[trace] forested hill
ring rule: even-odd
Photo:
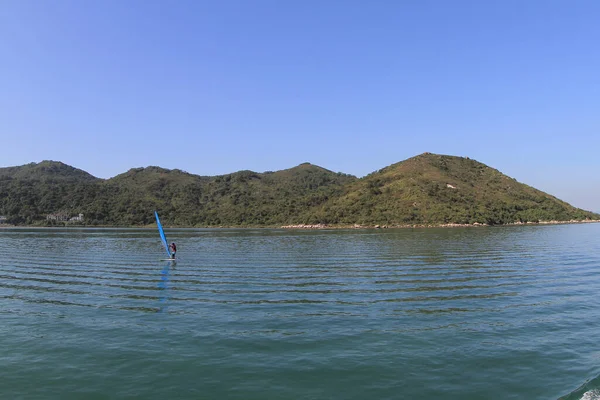
[[[463,224],[481,223],[493,225],[519,222],[564,221],[575,219],[600,219],[600,215],[578,209],[548,194],[521,183],[477,161],[467,158],[426,153],[382,169],[348,185],[343,195],[327,202],[323,207],[323,217],[335,216],[335,223],[424,224],[456,223]]]
[[[164,225],[187,226],[273,226],[301,221],[301,215],[321,205],[331,198],[342,195],[344,186],[356,180],[354,176],[338,173],[307,163],[282,171],[258,173],[251,171],[242,171],[225,175],[210,177],[194,175],[178,170],[169,170],[158,167],[136,168],[106,180],[85,176],[73,167],[70,174],[66,173],[62,163],[44,161],[39,164],[30,164],[18,167],[0,168],[0,215],[6,216],[9,223],[20,224],[55,224],[54,220],[47,221],[48,214],[75,216],[82,212],[85,225],[135,226],[152,224],[154,220],[153,210],[159,210]]]
[[[502,224],[523,221],[600,219],[600,215],[578,209],[550,195],[518,182],[483,164],[468,158],[425,153],[390,166],[359,179],[351,175],[338,173],[307,163],[286,170],[261,173],[246,171],[212,177],[195,175],[179,170],[170,170],[158,167],[136,168],[107,180],[94,177],[86,172],[58,162],[46,161],[16,167],[0,168],[0,213],[9,223],[46,225],[63,224],[65,220],[83,213],[83,221],[68,222],[87,225],[140,226],[153,224],[153,210],[158,210],[165,226],[274,226],[296,224],[319,224],[345,225],[354,224],[389,225],[463,223]]]
[[[31,163],[21,166],[14,167],[0,168],[0,179],[21,179],[29,181],[71,181],[75,182],[92,181],[99,181],[99,179],[84,171],[59,162],[45,160],[39,163]]]

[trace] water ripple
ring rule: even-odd
[[[595,337],[600,316],[600,225],[465,229],[288,231],[284,230],[169,230],[169,237],[177,241],[181,258],[175,263],[161,262],[162,248],[153,230],[117,229],[0,229],[0,251],[9,256],[0,260],[1,344],[6,351],[0,364],[2,397],[46,398],[56,383],[69,377],[75,397],[87,397],[91,392],[103,397],[189,398],[253,398],[421,398],[460,399],[479,398],[559,398],[593,398],[599,386],[580,384],[600,375]],[[172,390],[145,390],[153,385],[152,376],[170,380]],[[28,389],[22,375],[31,376],[39,390]],[[90,367],[90,375],[73,373]]]

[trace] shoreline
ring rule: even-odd
[[[466,224],[453,223],[441,224],[418,224],[386,225],[363,225],[359,224],[345,225],[309,224],[298,224],[281,226],[280,229],[305,229],[309,230],[328,229],[395,229],[418,228],[445,228],[468,227],[491,227],[514,226],[556,225],[571,224],[600,223],[600,220],[574,220],[562,221],[552,220],[550,221],[526,222],[517,222],[505,224],[493,225],[480,223]]]
[[[387,225],[373,224],[297,224],[265,226],[207,226],[203,227],[185,226],[172,226],[166,225],[165,228],[174,229],[271,229],[304,230],[343,229],[405,229],[409,228],[413,229],[420,228],[459,228],[519,226],[553,225],[576,224],[600,223],[600,220],[576,220],[560,221],[556,220],[532,222],[517,222],[506,224],[492,225],[480,223],[466,224],[453,223],[441,224],[393,224]],[[99,225],[95,226],[81,225],[46,226],[38,225],[20,225],[0,224],[0,229],[15,228],[40,228],[44,229],[61,228],[90,229],[100,228],[111,229],[155,229],[156,225],[125,226],[107,225]]]

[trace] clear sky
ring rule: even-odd
[[[0,0],[0,168],[48,159],[64,162],[104,179],[137,167],[156,165],[202,175],[217,175],[247,169],[259,172],[288,168],[304,162],[359,176],[426,151],[474,158],[516,179],[586,209],[600,212],[600,0],[497,0],[493,1],[399,0],[213,0],[209,1],[95,0]]]

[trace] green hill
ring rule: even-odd
[[[22,166],[12,167],[0,168],[0,179],[21,179],[25,180],[53,182],[58,181],[70,181],[75,182],[88,181],[97,181],[99,179],[84,171],[70,166],[60,162],[46,160],[39,163],[30,163]]]
[[[46,214],[66,210],[79,210],[83,204],[88,204],[94,200],[97,193],[96,187],[102,180],[93,176],[86,172],[59,162],[49,161],[43,161],[16,167],[0,168],[0,215],[6,216],[9,222],[16,224],[35,224],[45,220]]]
[[[211,177],[157,167],[135,168],[107,180],[96,178],[86,172],[58,162],[47,161],[16,167],[0,168],[0,214],[15,224],[56,224],[45,219],[48,214],[85,215],[84,225],[136,226],[154,224],[153,210],[159,210],[163,224],[173,226],[276,226],[292,224],[324,224],[347,225],[355,224],[386,225],[464,223],[502,224],[523,221],[600,219],[600,215],[578,209],[552,196],[518,182],[479,162],[466,158],[425,153],[385,168],[360,179],[350,175],[335,172],[307,163],[285,170],[261,173],[246,171]]]
[[[518,222],[531,222],[555,220],[564,221],[589,218],[594,219],[600,216],[576,208],[552,196],[517,181],[475,160],[461,157],[424,153],[371,174],[347,187],[345,194],[327,203],[322,209],[323,217],[334,223],[385,224],[444,224],[449,223],[470,224],[474,223],[491,224],[504,224]]]
[[[90,179],[75,169],[63,171],[62,163],[44,163],[0,169],[0,215],[6,215],[10,222],[17,224],[46,224],[46,215],[53,213],[84,214],[86,225],[130,226],[154,223],[153,210],[159,210],[164,224],[183,226],[236,226],[277,225],[295,223],[303,212],[341,194],[345,184],[357,180],[353,176],[334,172],[306,163],[290,169],[274,172],[257,173],[252,171],[244,171],[213,177],[203,177],[176,170],[169,170],[158,167],[136,168],[107,180],[94,178]],[[62,171],[53,181],[44,174],[38,173],[42,164],[45,171]]]

